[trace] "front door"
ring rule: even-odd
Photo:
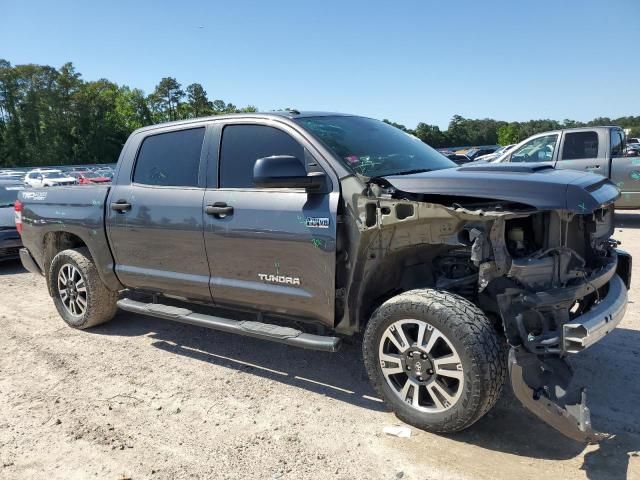
[[[320,168],[304,147],[304,140],[289,127],[242,123],[219,126],[219,168],[212,170],[214,178],[219,170],[219,188],[206,189],[204,204],[209,213],[205,215],[205,244],[211,272],[211,289],[215,304],[238,307],[291,316],[332,326],[334,319],[336,228],[336,217],[338,193],[335,183],[322,193],[307,193],[304,189],[270,188],[256,188],[252,182],[254,162],[259,158],[277,155],[292,155],[304,161],[312,168]]]
[[[203,236],[203,225],[204,169],[200,166],[207,159],[203,147],[206,127],[177,129],[173,127],[143,138],[139,146],[132,177],[128,179],[119,178],[110,193],[107,206],[107,230],[116,265],[115,270],[122,283],[128,287],[161,292],[187,298],[211,300],[209,288],[209,267],[206,259]]]

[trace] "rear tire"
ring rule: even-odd
[[[106,322],[112,319],[117,310],[118,293],[108,289],[102,281],[87,248],[63,250],[56,255],[52,261],[48,277],[49,287],[55,306],[63,320],[71,327],[81,329],[89,328]]]
[[[401,420],[420,429],[442,433],[457,432],[470,426],[490,410],[499,398],[506,378],[507,358],[504,343],[489,320],[480,309],[464,298],[451,293],[427,289],[408,291],[390,299],[376,310],[366,328],[363,341],[364,362],[372,385],[387,404]]]

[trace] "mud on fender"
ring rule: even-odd
[[[608,437],[608,435],[593,430],[590,417],[590,411],[586,404],[586,388],[576,388],[569,390],[571,380],[573,376],[572,369],[564,359],[556,357],[542,358],[526,351],[521,347],[511,347],[509,354],[509,374],[512,387],[515,395],[522,404],[539,418],[569,438],[584,443],[596,443]]]

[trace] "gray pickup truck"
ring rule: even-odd
[[[123,147],[112,186],[66,187],[21,191],[15,212],[25,247],[20,253],[25,268],[45,275],[50,295],[63,320],[73,328],[87,328],[109,321],[118,309],[311,349],[335,352],[345,337],[362,336],[364,364],[374,388],[401,420],[435,433],[460,431],[481,418],[495,403],[508,376],[520,402],[563,433],[582,442],[596,440],[599,434],[592,429],[584,389],[568,388],[572,373],[565,359],[597,342],[617,325],[625,314],[632,258],[615,247],[613,205],[620,193],[611,181],[587,172],[554,169],[546,165],[484,165],[460,168],[418,139],[380,121],[356,116],[292,111],[204,118],[147,127],[134,132]]]
[[[623,130],[616,126],[599,126],[558,130],[545,132],[529,137],[504,155],[495,160],[496,163],[507,162],[550,162],[555,168],[564,169],[584,170],[599,174],[610,179],[621,191],[621,196],[615,203],[616,208],[623,209],[640,208],[640,157],[625,155],[625,135]]]

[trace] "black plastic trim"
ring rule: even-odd
[[[325,336],[304,333],[296,329],[260,322],[235,320],[196,313],[186,309],[151,303],[145,303],[125,298],[118,301],[118,305],[121,309],[132,312],[212,329],[276,342],[303,348],[331,352],[336,352],[340,348],[341,339],[337,337]]]

